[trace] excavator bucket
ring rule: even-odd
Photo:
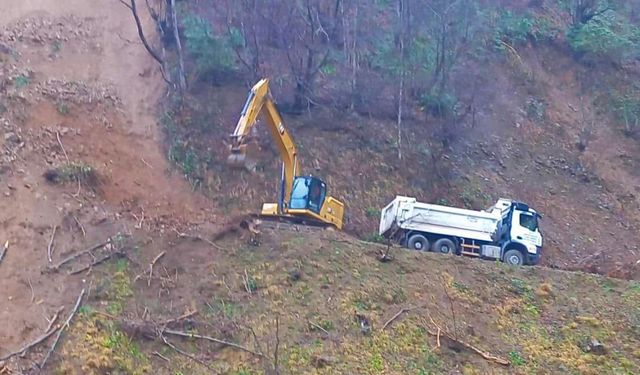
[[[227,160],[227,164],[234,168],[246,168],[247,161],[246,154],[240,153],[232,153],[228,156]]]

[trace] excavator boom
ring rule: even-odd
[[[283,194],[286,201],[290,195],[293,183],[293,179],[296,173],[301,173],[299,164],[297,160],[297,153],[295,145],[291,136],[284,126],[281,116],[272,99],[269,89],[269,79],[261,79],[251,90],[241,113],[241,116],[231,137],[232,141],[228,162],[231,166],[238,167],[245,167],[247,162],[246,148],[252,129],[257,123],[258,117],[262,111],[265,111],[268,128],[275,142],[283,164],[283,171],[284,189]]]

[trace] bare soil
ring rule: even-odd
[[[0,170],[0,245],[9,242],[8,252],[0,264],[0,357],[41,336],[58,307],[65,306],[61,317],[68,315],[81,289],[88,291],[82,307],[45,370],[36,366],[50,342],[0,363],[0,373],[231,373],[272,373],[277,352],[282,373],[586,373],[639,372],[638,283],[544,268],[513,269],[490,263],[394,250],[392,263],[378,263],[379,245],[360,242],[349,234],[367,235],[377,219],[364,211],[382,206],[394,193],[417,194],[428,184],[434,201],[456,192],[455,204],[486,190],[528,201],[545,214],[543,229],[548,236],[546,265],[562,268],[582,268],[637,279],[637,267],[618,268],[638,258],[637,238],[637,146],[610,128],[599,128],[585,153],[575,153],[572,142],[581,113],[576,113],[575,77],[544,66],[537,66],[534,56],[527,57],[549,93],[548,121],[535,124],[519,111],[528,93],[510,89],[511,78],[501,77],[485,98],[497,107],[478,114],[478,126],[464,125],[462,140],[448,152],[443,167],[455,176],[468,175],[450,187],[432,186],[428,178],[390,181],[383,176],[411,176],[411,171],[384,157],[393,152],[393,131],[384,120],[344,119],[336,130],[334,113],[320,113],[292,121],[310,172],[327,175],[338,196],[351,203],[350,234],[261,225],[257,247],[234,216],[271,197],[272,184],[266,173],[226,175],[215,169],[202,179],[214,194],[200,195],[167,160],[157,120],[165,88],[154,63],[141,46],[129,11],[117,1],[4,0],[0,14],[0,142],[4,142]],[[123,323],[140,322],[157,329],[159,322],[198,310],[196,314],[172,327],[238,342],[264,354],[262,358],[226,347],[172,337],[170,341],[214,369],[209,369],[167,347],[156,337],[137,337]],[[244,87],[218,93],[220,110],[211,123],[231,124],[244,95]],[[427,331],[445,329],[464,341],[509,361],[510,367],[499,366],[452,342],[439,343]],[[52,184],[44,174],[71,166],[97,177],[91,182],[73,177]],[[53,271],[51,266],[110,237],[111,245]],[[213,158],[223,160],[222,125],[207,140]],[[416,126],[407,136],[420,147],[428,132]],[[114,258],[74,276],[69,274],[100,259],[106,253]],[[412,308],[383,330],[382,326],[402,308]],[[329,153],[341,152],[343,163],[327,163]],[[593,339],[603,344],[607,354],[594,354]],[[154,278],[147,275],[150,263],[164,251],[154,268]],[[430,158],[405,160],[427,168]],[[364,148],[374,144],[381,149],[360,152],[353,141]],[[229,228],[228,235],[213,243],[216,234]],[[363,335],[362,316],[372,327]],[[263,144],[263,156],[272,152]]]

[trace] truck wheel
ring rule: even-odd
[[[511,265],[515,265],[520,266],[524,264],[524,258],[523,254],[519,250],[513,249],[507,251],[504,255],[504,257],[503,262],[508,264]]]
[[[446,238],[442,238],[438,240],[437,240],[434,245],[433,247],[433,251],[445,254],[454,253],[455,251],[455,244],[450,239]]]
[[[425,236],[417,234],[413,234],[409,239],[407,245],[409,249],[420,251],[428,251],[430,245],[428,240]]]

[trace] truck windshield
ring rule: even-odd
[[[535,232],[538,228],[538,226],[537,217],[534,215],[522,212],[520,215],[520,226],[521,226],[528,229],[533,232]]]

